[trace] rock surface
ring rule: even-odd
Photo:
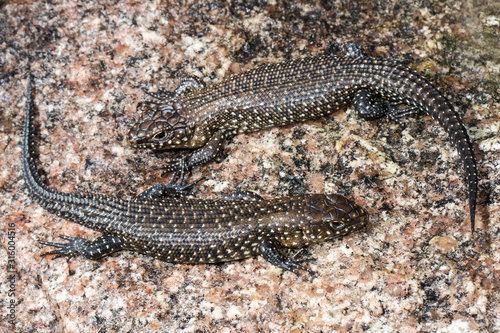
[[[455,0],[417,2],[365,1],[183,1],[52,1],[0,1],[0,146],[2,151],[0,179],[1,252],[0,261],[2,328],[22,332],[494,332],[500,331],[500,119],[499,4],[483,2],[473,5]],[[167,182],[170,176],[161,173],[162,159],[149,152],[129,148],[124,137],[136,117],[135,105],[145,97],[139,86],[174,88],[184,76],[195,75],[210,83],[265,63],[325,52],[335,43],[354,40],[363,45],[370,54],[402,59],[429,78],[448,96],[464,120],[475,147],[479,170],[478,233],[471,237],[463,170],[455,149],[439,125],[424,114],[395,123],[386,119],[370,122],[359,119],[350,107],[327,118],[235,137],[226,148],[227,158],[194,171],[191,178],[207,177],[193,192],[195,197],[215,199],[236,190],[254,191],[267,198],[301,193],[340,192],[368,209],[371,216],[370,226],[359,232],[309,249],[315,259],[309,266],[319,274],[314,277],[283,272],[259,258],[217,265],[172,265],[126,251],[94,262],[80,258],[50,260],[39,255],[46,250],[37,240],[57,240],[57,234],[95,238],[100,234],[48,213],[29,199],[20,173],[20,143],[25,100],[27,55],[32,56],[40,162],[49,185],[62,191],[89,191],[131,198],[158,181]],[[14,326],[9,323],[10,301],[16,302]],[[15,252],[9,253],[9,232],[14,232]]]

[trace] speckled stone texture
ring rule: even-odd
[[[0,2],[0,166],[0,243],[0,331],[28,332],[484,332],[500,332],[500,60],[500,12],[498,4],[452,0],[396,1],[209,1],[46,1],[10,1]],[[217,265],[170,265],[126,250],[95,262],[80,258],[51,260],[39,256],[45,249],[37,240],[57,240],[57,234],[95,238],[98,233],[49,214],[27,197],[20,166],[20,142],[25,99],[27,54],[32,55],[40,162],[49,185],[62,191],[91,191],[130,198],[157,182],[170,180],[161,170],[161,157],[127,147],[125,135],[136,117],[135,104],[145,97],[140,85],[173,89],[183,76],[196,75],[211,83],[260,64],[325,52],[333,43],[352,40],[362,43],[370,54],[400,58],[429,78],[448,96],[463,118],[475,147],[479,170],[478,231],[472,241],[462,166],[455,150],[442,129],[425,114],[396,123],[386,119],[370,122],[361,120],[349,107],[328,118],[235,137],[226,148],[227,158],[194,171],[191,179],[203,176],[208,178],[192,192],[195,197],[215,199],[236,190],[250,190],[268,198],[301,193],[340,192],[368,209],[371,216],[370,225],[362,231],[310,249],[314,259],[309,265],[318,275],[285,273],[259,258]],[[8,261],[9,232],[15,231],[14,263]],[[7,316],[11,300],[16,302],[16,317],[12,327]],[[11,294],[10,271],[15,270],[15,296]]]

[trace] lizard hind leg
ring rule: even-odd
[[[397,106],[404,103],[400,101],[393,101],[389,102],[378,99],[373,92],[368,89],[360,89],[354,94],[353,101],[353,105],[357,111],[358,115],[363,119],[368,120],[372,120],[381,118],[387,115],[393,120],[399,120],[400,118],[418,113],[419,108],[415,106],[411,106],[404,108],[398,108]]]
[[[42,253],[43,256],[56,254],[54,258],[67,257],[71,257],[79,254],[88,259],[96,260],[115,252],[124,249],[123,243],[122,239],[115,235],[109,234],[105,234],[92,241],[78,237],[72,237],[61,235],[59,237],[70,242],[64,243],[56,243],[43,241],[39,241],[40,244],[55,247],[58,249],[51,251]]]
[[[353,101],[353,105],[357,111],[358,115],[362,118],[368,120],[372,120],[381,118],[388,114],[388,103],[381,101],[376,99],[373,93],[368,89],[360,89],[354,94]]]

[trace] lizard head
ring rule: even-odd
[[[314,242],[323,241],[342,236],[356,230],[360,229],[366,225],[368,221],[368,215],[366,210],[347,199],[339,195],[334,194],[330,195],[322,194],[311,195],[310,200],[305,208],[305,212],[309,219],[308,226],[304,231],[305,235]]]
[[[155,150],[159,150],[175,148],[189,148],[189,142],[193,132],[191,128],[186,123],[186,118],[177,111],[172,103],[168,102],[163,103],[143,102],[138,104],[137,109],[141,114],[140,118],[131,129],[127,136],[127,140],[130,146],[137,148],[147,148]]]

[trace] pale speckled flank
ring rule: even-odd
[[[393,118],[399,118],[420,111],[426,112],[441,125],[456,146],[464,165],[467,185],[472,227],[474,231],[477,190],[477,168],[468,134],[459,117],[445,97],[431,84],[414,71],[391,59],[367,57],[358,45],[345,56],[326,55],[293,60],[261,66],[234,76],[222,82],[210,86],[198,85],[191,90],[157,101],[141,103],[137,110],[143,114],[128,134],[128,141],[133,147],[159,150],[184,148],[189,150],[186,156],[190,168],[207,162],[215,158],[227,136],[295,123],[328,115],[342,106],[353,104],[362,119],[375,119],[387,115]],[[167,169],[173,171],[180,167],[177,159],[170,159]],[[395,104],[406,104],[408,108],[399,110]]]
[[[23,130],[22,151],[22,165],[25,182],[32,198],[50,212],[92,229],[103,232],[102,236],[91,242],[85,239],[63,236],[67,243],[40,242],[58,249],[45,253],[60,256],[82,255],[90,259],[97,259],[118,250],[127,249],[146,254],[165,261],[177,263],[214,263],[245,258],[259,254],[276,266],[295,272],[299,269],[306,269],[293,260],[280,255],[279,249],[283,247],[302,247],[344,235],[361,228],[367,223],[368,217],[365,210],[339,195],[306,195],[266,200],[201,200],[181,198],[162,198],[146,200],[124,200],[120,198],[88,193],[62,193],[46,186],[40,179],[33,155],[33,108],[30,79],[28,85],[25,122]]]

